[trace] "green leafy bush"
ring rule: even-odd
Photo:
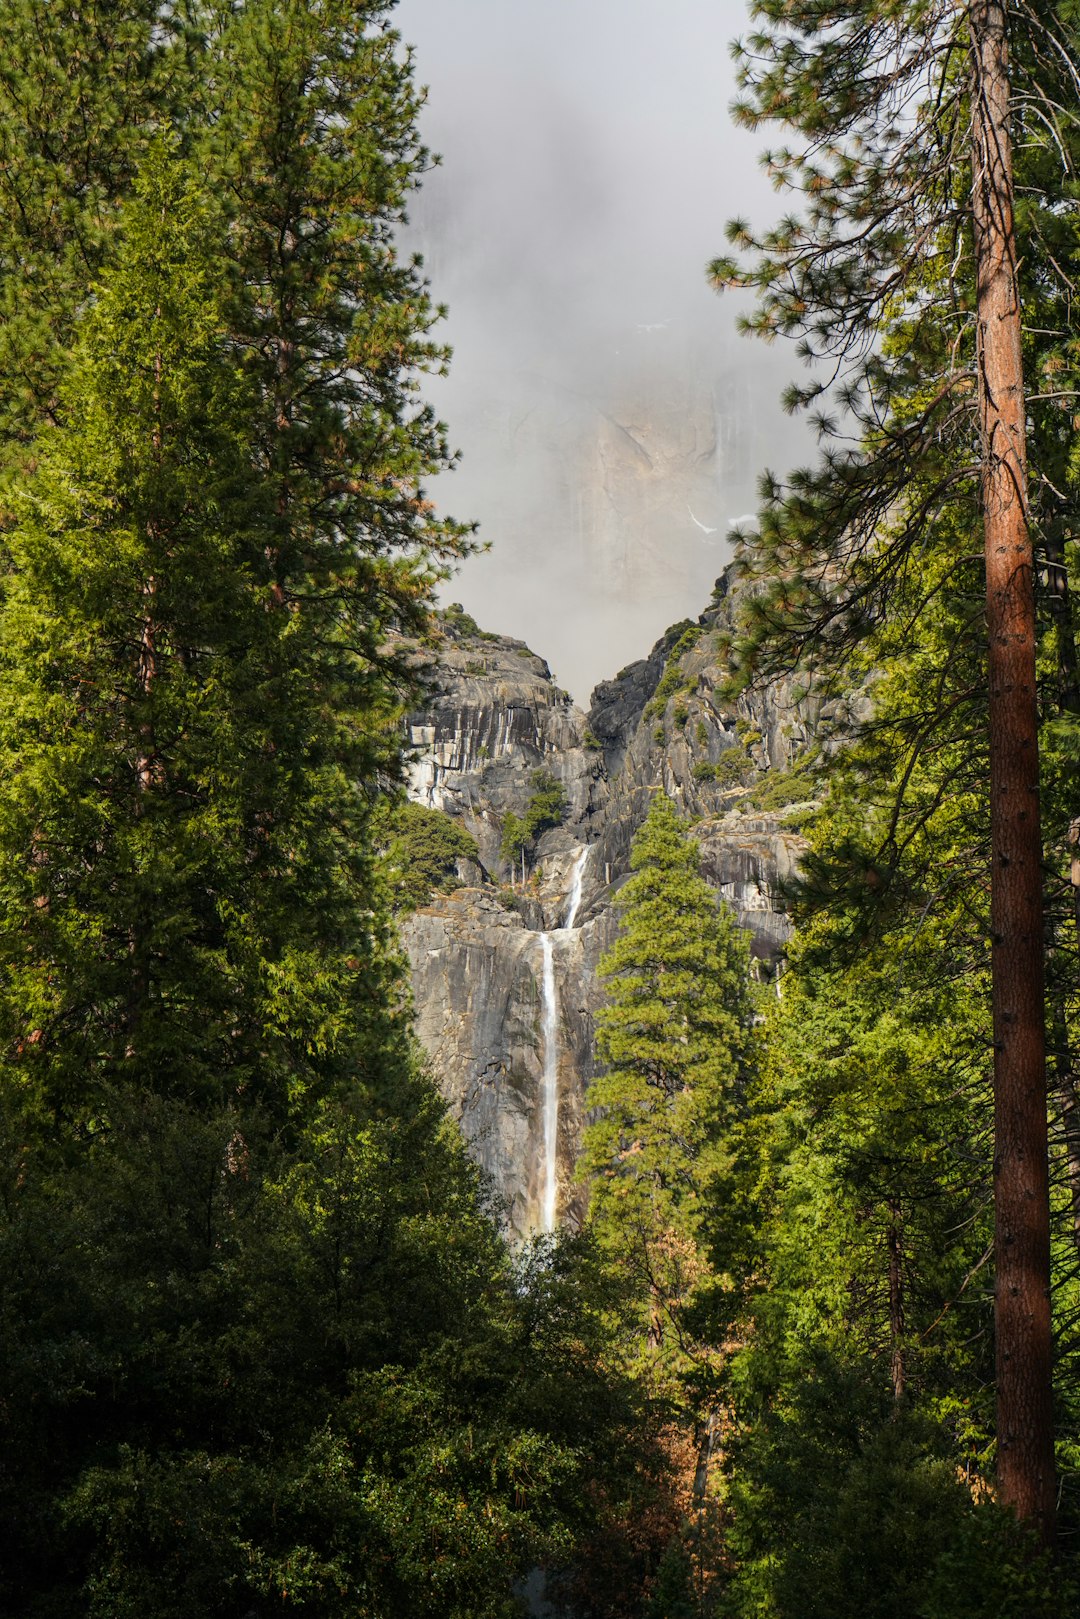
[[[530,853],[543,833],[562,823],[568,806],[562,784],[557,777],[542,768],[532,773],[531,784],[533,790],[523,817],[511,812],[504,818],[500,852],[503,858],[514,865],[524,853]]]
[[[394,908],[398,913],[407,913],[427,903],[435,892],[448,892],[459,886],[456,863],[461,859],[479,860],[479,854],[475,840],[448,814],[411,802],[395,805],[388,815],[385,833],[385,856]]]
[[[816,748],[806,753],[785,771],[768,771],[756,784],[750,796],[753,806],[763,811],[777,811],[795,803],[805,802],[816,797],[820,790],[817,773],[820,765],[820,755]]]

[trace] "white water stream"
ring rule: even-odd
[[[554,947],[552,934],[545,931],[540,934],[542,953],[541,997],[542,1003],[543,1068],[542,1081],[543,1154],[541,1198],[542,1229],[546,1233],[555,1232],[557,1212],[558,1080],[558,1004],[554,970]],[[568,908],[562,932],[572,930],[581,902],[583,878],[589,850],[583,847],[576,861],[572,876]]]
[[[572,876],[569,907],[563,927],[568,930],[573,928],[582,897],[582,889],[585,866],[588,860],[589,850],[587,846],[581,850],[575,865]]]
[[[558,1012],[554,975],[554,954],[551,935],[545,931],[541,936],[543,959],[542,988],[542,1029],[544,1044],[544,1059],[542,1085],[543,1119],[544,1177],[542,1191],[542,1228],[547,1234],[555,1230],[557,1190],[558,1071]]]

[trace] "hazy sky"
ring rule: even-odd
[[[746,27],[745,7],[731,0],[525,0],[398,0],[397,27],[416,49],[417,77],[430,88],[423,135],[444,162],[428,179],[412,213],[437,298],[451,306],[445,334],[456,350],[450,379],[432,384],[431,395],[463,457],[461,467],[434,485],[435,498],[458,518],[478,518],[491,552],[468,563],[449,591],[487,626],[525,638],[582,702],[595,681],[646,650],[673,618],[698,614],[726,557],[726,522],[753,507],[755,479],[765,463],[782,468],[798,454],[799,435],[773,402],[794,367],[794,357],[734,335],[735,301],[708,289],[704,266],[724,245],[724,221],[734,213],[771,220],[782,205],[756,167],[761,138],[735,129],[726,111],[735,89],[728,41]],[[609,447],[622,434],[644,482]],[[706,465],[710,411],[721,446]]]

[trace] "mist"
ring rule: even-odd
[[[557,679],[584,704],[594,683],[645,652],[669,623],[699,614],[730,552],[727,529],[755,508],[757,479],[766,466],[781,472],[808,454],[806,430],[782,414],[779,393],[798,368],[792,349],[768,347],[737,334],[738,297],[708,288],[705,264],[724,248],[724,222],[735,214],[769,222],[783,206],[757,167],[762,138],[734,128],[727,109],[736,89],[728,42],[748,24],[742,3],[669,0],[662,12],[641,0],[549,0],[542,6],[495,0],[400,0],[395,23],[416,51],[417,78],[430,89],[421,130],[441,159],[413,206],[409,240],[423,251],[435,298],[450,305],[443,335],[455,349],[449,379],[433,379],[427,391],[463,460],[428,491],[454,517],[477,520],[491,552],[468,561],[446,590],[488,628],[520,637],[548,660]]]

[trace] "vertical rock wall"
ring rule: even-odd
[[[546,664],[518,642],[481,633],[463,615],[449,615],[432,698],[410,721],[412,797],[459,819],[477,840],[481,864],[468,872],[469,885],[442,896],[404,920],[402,931],[411,966],[417,1030],[443,1094],[502,1202],[508,1231],[522,1237],[540,1228],[544,1168],[543,1125],[542,931],[551,933],[557,1001],[559,1122],[557,1171],[559,1219],[574,1221],[583,1211],[584,1192],[574,1179],[588,1085],[595,1071],[594,1018],[602,997],[596,966],[617,930],[616,896],[629,871],[630,846],[655,791],[666,791],[686,813],[701,845],[703,872],[749,933],[760,973],[776,972],[790,931],[781,895],[804,847],[797,831],[798,807],[762,808],[760,803],[799,797],[798,764],[812,744],[815,714],[781,685],[732,706],[724,702],[716,633],[730,610],[725,580],[701,620],[673,627],[647,657],[598,688],[587,717],[554,684]],[[505,869],[498,853],[505,816],[524,813],[537,769],[560,779],[567,801],[566,820],[539,840],[524,886]],[[564,928],[575,864],[583,847],[589,849],[575,928]]]

